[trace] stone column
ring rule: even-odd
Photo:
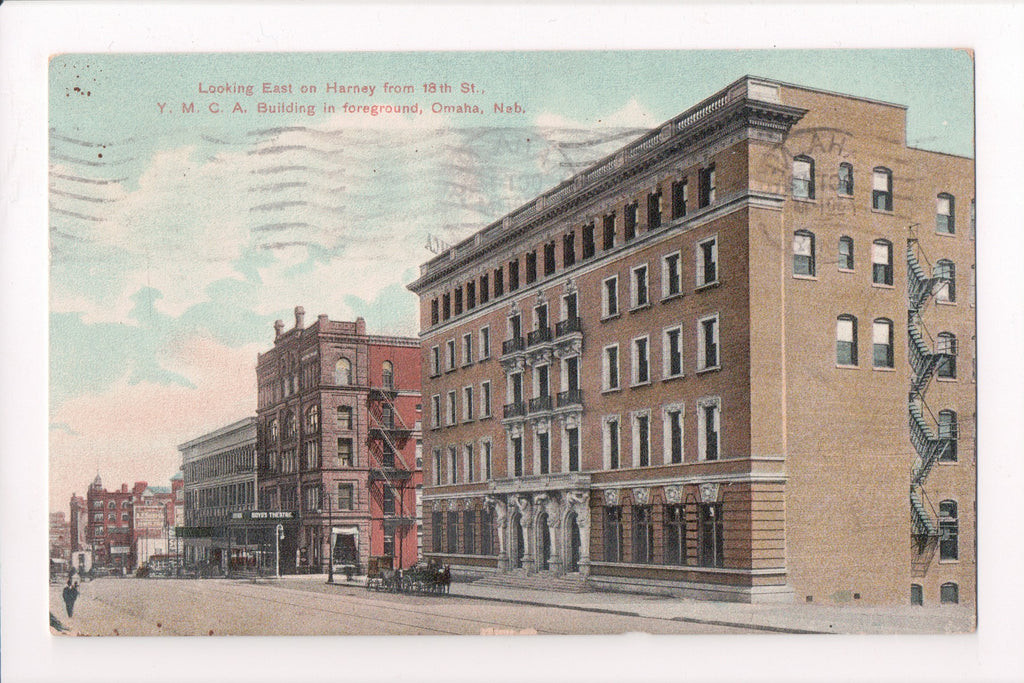
[[[590,566],[590,535],[591,521],[589,503],[590,491],[575,491],[568,495],[567,505],[571,505],[576,515],[580,533],[581,542],[579,568],[580,574],[584,577],[589,576]]]
[[[523,567],[528,574],[534,573],[535,569],[533,552],[532,552],[534,545],[531,541],[532,519],[532,506],[530,500],[527,496],[519,496],[514,500],[520,512],[519,523],[521,527],[524,544],[523,553]]]
[[[561,531],[563,527],[562,522],[563,507],[553,494],[545,498],[543,503],[547,518],[548,533],[551,543],[551,557],[549,563],[549,570],[559,575],[563,573],[563,549],[566,542]]]
[[[509,569],[509,554],[507,541],[509,517],[506,503],[502,498],[488,495],[485,499],[485,504],[493,506],[495,513],[495,525],[497,530],[499,546],[498,561],[498,570],[506,573]]]

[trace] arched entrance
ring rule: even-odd
[[[523,531],[521,521],[521,515],[517,513],[512,516],[511,521],[512,528],[513,546],[511,556],[511,563],[513,568],[521,568],[523,565],[523,561],[525,545]]]
[[[541,513],[537,519],[537,536],[539,543],[538,570],[548,570],[551,556],[551,538],[548,523],[548,517],[546,513]]]
[[[579,571],[579,565],[581,549],[581,536],[576,514],[571,512],[567,518],[567,534],[568,550],[566,558],[566,567],[565,571],[568,573],[574,573]]]

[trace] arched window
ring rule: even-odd
[[[874,284],[889,285],[893,285],[893,256],[892,243],[887,240],[880,239],[874,241],[872,247],[872,278]]]
[[[309,407],[306,412],[306,430],[310,433],[316,433],[319,429],[319,406],[315,404]]]
[[[843,236],[839,238],[838,249],[838,267],[842,270],[854,270],[854,242],[852,238],[848,236]]]
[[[948,410],[941,410],[938,415],[938,439],[948,441],[947,447],[941,453],[940,460],[944,461],[953,462],[957,460],[957,450],[958,428],[957,415],[955,411],[946,409]]]
[[[288,411],[285,416],[284,421],[284,439],[291,439],[295,437],[297,432],[297,424],[294,412]]]
[[[279,427],[277,419],[272,419],[269,424],[268,429],[269,440],[270,440],[272,444],[276,444],[278,440],[279,436]]]
[[[109,501],[108,503],[108,507],[110,510],[114,510],[116,507],[116,503],[113,501]]]
[[[941,193],[937,195],[936,221],[936,232],[944,234],[955,234],[955,199],[953,195],[946,193]]]
[[[839,316],[837,320],[836,343],[836,361],[838,365],[856,366],[858,362],[857,341],[857,318],[851,315],[845,314]]]
[[[799,230],[794,233],[793,244],[793,275],[811,276],[815,276],[815,237],[813,233],[805,230]]]
[[[392,361],[384,361],[382,365],[382,384],[385,389],[392,389],[394,386],[394,367]]]
[[[957,343],[956,336],[948,332],[942,332],[937,335],[936,353],[939,357],[936,373],[939,378],[948,379],[956,379],[956,365]]]
[[[958,507],[956,501],[950,500],[944,500],[939,503],[939,545],[940,561],[954,561],[959,559],[958,548]]]
[[[854,176],[852,163],[844,162],[839,165],[837,189],[839,195],[852,196],[854,192]]]
[[[933,276],[940,279],[935,292],[936,301],[939,302],[951,303],[956,301],[955,272],[955,264],[948,259],[938,260],[933,269]]]
[[[894,368],[893,347],[893,325],[892,321],[884,318],[874,319],[873,326],[873,366],[876,368]]]
[[[958,585],[953,582],[946,582],[940,588],[940,598],[941,604],[958,604],[959,600],[958,593]]]
[[[794,197],[798,198],[811,199],[815,198],[814,173],[814,160],[810,157],[805,155],[801,155],[794,158],[793,163],[792,192]]]
[[[352,383],[351,370],[351,363],[348,358],[342,357],[337,362],[335,368],[335,385],[348,385]]]
[[[875,167],[873,173],[872,209],[882,211],[893,211],[893,196],[892,173],[890,169],[883,167]]]

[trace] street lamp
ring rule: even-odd
[[[275,531],[275,570],[276,578],[280,578],[280,542],[284,537],[284,528],[282,524],[277,524]]]

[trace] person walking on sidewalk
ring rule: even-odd
[[[65,603],[68,617],[73,617],[74,606],[79,594],[78,584],[75,580],[76,576],[72,575],[68,579],[67,583],[63,591],[63,599]]]

